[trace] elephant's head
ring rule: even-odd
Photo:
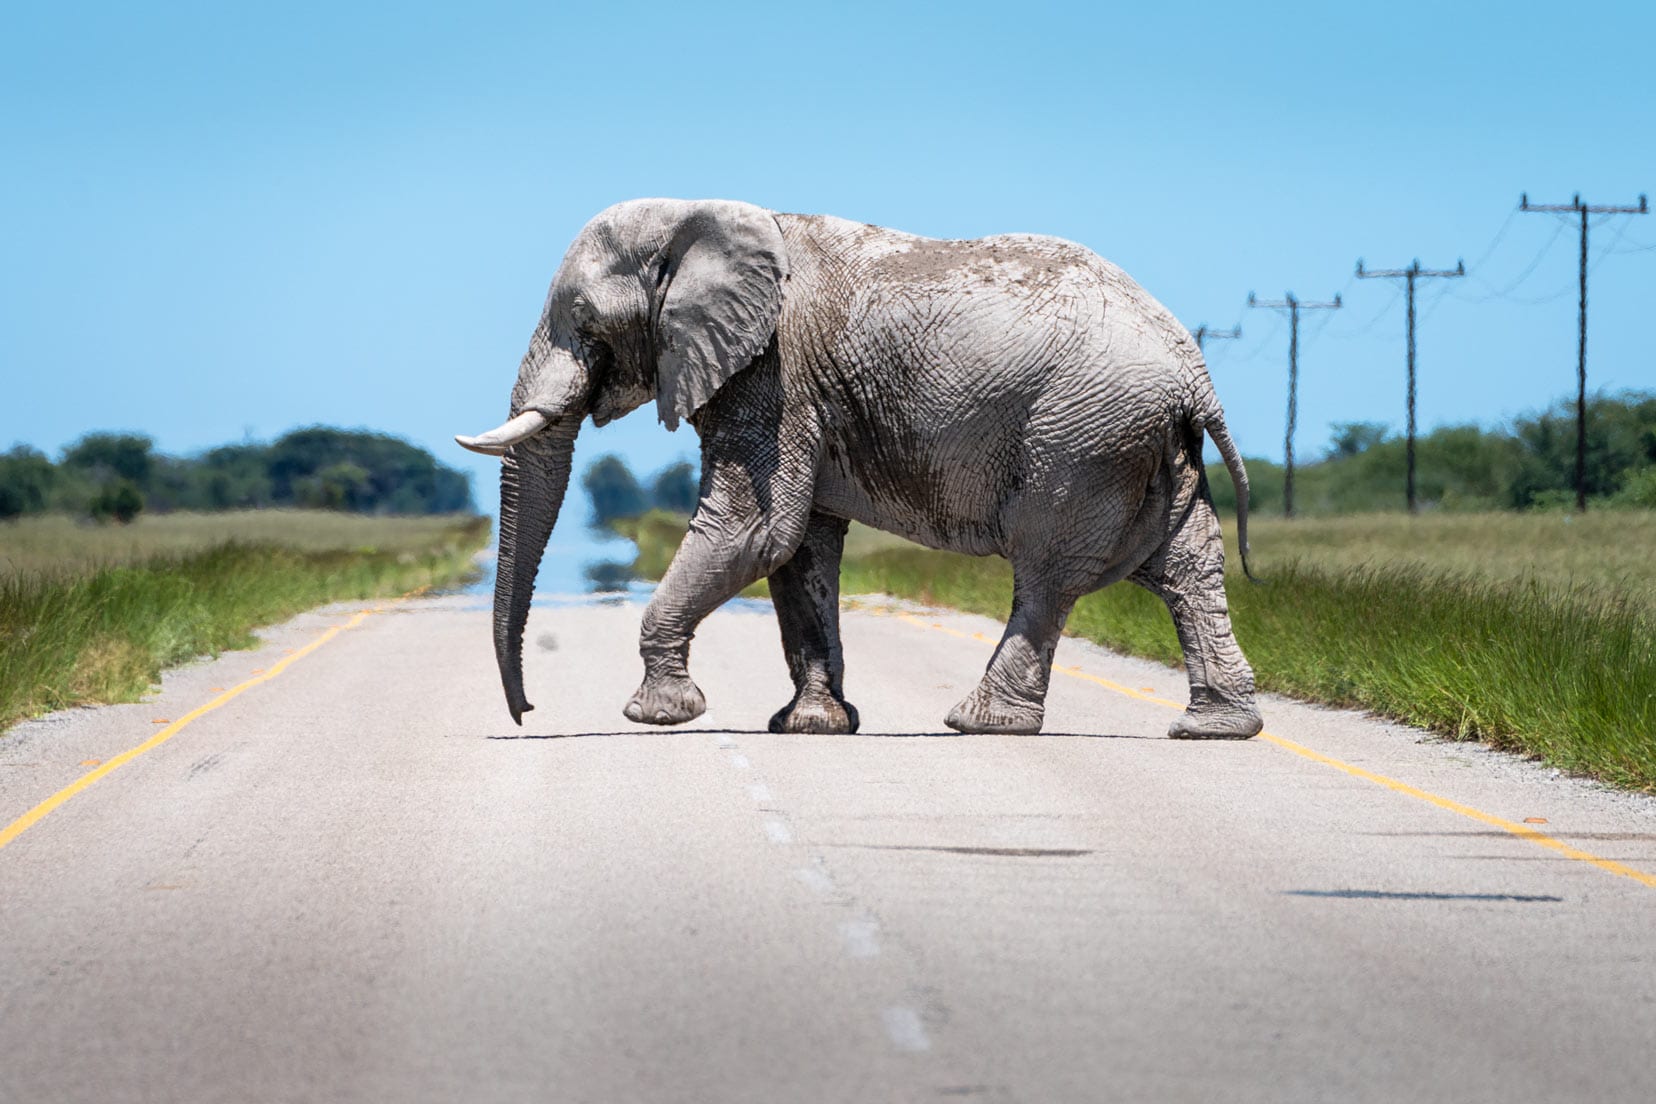
[[[672,429],[707,403],[723,383],[763,352],[776,328],[788,266],[780,229],[770,211],[729,201],[636,200],[600,212],[579,234],[555,275],[543,313],[521,363],[507,422],[481,436],[455,438],[465,448],[502,457],[498,574],[494,602],[494,642],[504,690],[514,721],[531,708],[522,691],[522,639],[537,570],[567,488],[575,435],[585,416],[601,425],[655,398],[659,419]]]

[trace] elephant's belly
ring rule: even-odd
[[[975,555],[1005,554],[1000,522],[1005,499],[1003,479],[980,464],[958,465],[951,469],[871,469],[868,463],[853,465],[843,461],[843,455],[832,450],[818,479],[814,498],[817,510],[889,532],[933,548]]]

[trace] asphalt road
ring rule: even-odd
[[[619,712],[636,681],[638,605],[547,604],[531,617],[527,727],[514,729],[500,700],[482,602],[448,598],[409,602],[363,618],[347,607],[309,614],[267,633],[265,647],[174,672],[150,703],[62,713],[0,737],[0,1101],[766,1101],[1653,1101],[1656,1089],[1656,802],[1603,790],[1526,763],[1342,712],[1268,701],[1267,739],[1208,745],[1164,740],[1183,675],[1066,640],[1042,737],[957,736],[940,719],[980,674],[998,627],[972,617],[863,608],[846,614],[847,686],[867,729],[855,737],[771,736],[763,723],[789,694],[773,619],[761,607],[721,611],[702,630],[691,661],[711,711],[687,730],[641,729]]]

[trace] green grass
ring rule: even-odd
[[[380,517],[318,510],[269,509],[200,513],[142,514],[130,525],[99,525],[61,514],[26,517],[0,524],[0,576],[64,577],[81,575],[95,569],[139,563],[158,556],[180,556],[209,550],[232,541],[248,544],[273,544],[302,551],[379,553],[423,555],[436,548],[475,543],[468,526],[477,524],[469,515]]]
[[[1295,562],[1336,570],[1381,566],[1401,566],[1458,574],[1485,581],[1534,582],[1546,589],[1585,589],[1609,598],[1623,598],[1656,609],[1656,510],[1614,510],[1577,515],[1572,512],[1513,512],[1470,514],[1426,514],[1413,518],[1401,513],[1296,519],[1254,515],[1249,522],[1254,567],[1268,576],[1276,566]],[[1227,526],[1227,545],[1236,571],[1234,529]]]
[[[1479,740],[1622,786],[1656,793],[1656,569],[1647,550],[1656,546],[1656,514],[1621,511],[1578,518],[1536,513],[1442,516],[1372,515],[1290,522],[1262,518],[1252,531],[1255,568],[1267,582],[1250,585],[1233,561],[1227,589],[1235,630],[1262,688],[1328,704],[1365,708],[1457,739]],[[854,525],[842,570],[842,594],[883,593],[1004,619],[1010,609],[1011,569],[1003,560],[935,552]],[[1119,584],[1079,601],[1066,631],[1115,649],[1178,666],[1181,657],[1169,614],[1157,598],[1130,584]],[[644,564],[665,566],[682,530],[660,519],[646,530],[651,543]]]
[[[470,572],[472,555],[488,541],[489,524],[486,518],[384,519],[291,513],[272,518],[229,515],[215,534],[206,517],[156,517],[146,531],[115,534],[41,518],[0,526],[0,595],[0,728],[41,712],[70,705],[137,700],[153,685],[162,669],[200,655],[253,646],[252,629],[326,602],[375,598],[446,584]]]

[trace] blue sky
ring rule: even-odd
[[[393,431],[476,473],[479,503],[493,507],[494,466],[449,441],[500,422],[517,362],[563,249],[589,216],[617,199],[647,195],[735,197],[786,210],[831,213],[943,237],[1030,230],[1073,238],[1119,263],[1191,326],[1243,324],[1244,340],[1211,346],[1210,367],[1245,453],[1281,458],[1287,333],[1278,317],[1243,307],[1248,292],[1322,299],[1344,290],[1347,309],[1311,319],[1302,332],[1299,455],[1319,454],[1335,421],[1403,419],[1403,309],[1392,284],[1350,278],[1359,255],[1374,267],[1471,265],[1471,278],[1422,284],[1421,422],[1499,421],[1570,393],[1574,384],[1576,238],[1551,215],[1512,215],[1521,190],[1540,202],[1628,202],[1656,189],[1656,4],[1605,3],[1582,15],[1548,5],[924,4],[86,4],[13,0],[0,16],[0,449],[21,441],[53,453],[89,429],[139,429],[175,453],[318,422]],[[1595,228],[1589,366],[1594,386],[1656,388],[1649,322],[1656,268],[1656,215]],[[581,456],[622,450],[643,470],[695,452],[690,430],[667,434],[648,408],[582,440]]]

